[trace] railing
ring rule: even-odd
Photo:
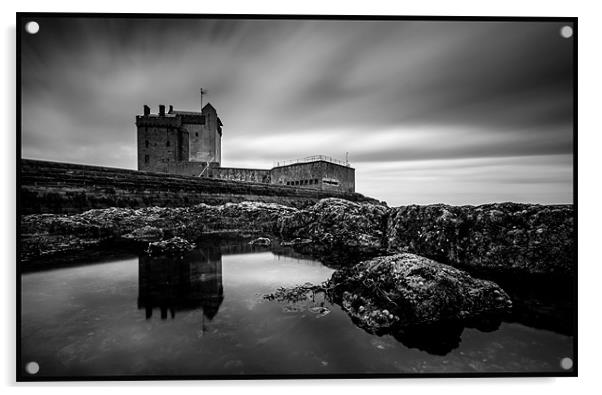
[[[204,173],[209,167],[211,162],[213,161],[214,157],[215,156],[211,156],[209,160],[207,162],[205,166],[201,172],[198,176],[198,177],[202,177]]]
[[[329,156],[321,155],[316,155],[312,156],[306,157],[305,158],[289,160],[279,161],[274,161],[272,166],[277,167],[284,166],[301,163],[305,163],[317,161],[324,161],[344,166],[349,167],[351,165],[347,162],[339,160]]]

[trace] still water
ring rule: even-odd
[[[572,337],[544,329],[537,329],[513,322],[505,322],[496,330],[488,333],[466,327],[458,333],[459,345],[434,354],[401,342],[390,336],[372,335],[355,326],[340,307],[322,299],[312,300],[314,309],[263,300],[263,295],[282,287],[321,282],[329,278],[333,270],[314,260],[277,254],[267,251],[243,253],[222,248],[201,248],[176,263],[166,258],[135,257],[108,262],[29,273],[22,275],[22,357],[24,364],[34,360],[41,367],[36,377],[55,376],[185,375],[414,373],[479,372],[561,372],[561,359],[572,355]]]

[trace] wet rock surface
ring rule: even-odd
[[[312,243],[312,240],[310,239],[294,238],[293,240],[285,241],[281,242],[281,245],[286,246],[298,246],[310,244]]]
[[[575,253],[572,205],[549,206],[507,203],[478,206],[450,206],[444,205],[389,207],[366,202],[359,203],[329,197],[303,210],[272,203],[246,202],[212,206],[204,204],[178,208],[149,207],[140,209],[116,208],[93,210],[73,215],[38,214],[23,216],[21,223],[21,262],[27,262],[34,259],[94,248],[114,242],[143,245],[177,236],[192,242],[208,235],[228,235],[255,239],[259,237],[282,240],[282,245],[291,246],[300,253],[312,255],[331,267],[346,267],[376,256],[405,252],[413,253],[456,267],[473,270],[533,274],[571,275],[575,270]]]
[[[383,335],[389,334],[407,346],[420,349],[436,355],[444,355],[459,346],[462,333],[465,327],[475,327],[482,331],[494,331],[511,312],[512,302],[508,294],[493,282],[474,278],[464,271],[409,253],[383,256],[364,261],[350,268],[345,268],[335,271],[330,280],[322,284],[305,284],[290,288],[281,288],[263,298],[281,303],[285,312],[315,311],[321,314],[329,314],[325,301],[339,305],[357,326],[372,334]]]
[[[320,318],[330,314],[330,309],[326,306],[328,299],[328,288],[327,284],[314,285],[310,283],[306,283],[302,285],[290,288],[280,288],[273,293],[264,295],[264,299],[279,302],[282,306],[283,313],[295,313],[307,311],[311,313],[315,314],[316,318]]]
[[[23,216],[21,222],[21,262],[26,262],[43,257],[83,250],[106,243],[132,243],[146,246],[148,242],[164,240],[177,236],[192,242],[207,234],[218,233],[230,233],[250,235],[275,233],[277,220],[281,216],[297,210],[293,208],[272,203],[244,202],[213,206],[204,204],[179,208],[165,208],[153,207],[137,209],[115,208],[91,210],[76,215],[36,214]]]
[[[464,271],[413,254],[404,253],[395,255],[378,257],[358,264],[350,268],[337,271],[333,274],[330,284],[335,302],[339,303],[359,326],[373,333],[393,332],[399,328],[430,326],[456,322],[465,323],[475,322],[506,314],[510,311],[512,303],[508,295],[495,283],[474,278]]]
[[[388,207],[369,203],[357,203],[340,199],[330,198],[322,200],[309,208],[295,211],[281,217],[278,221],[278,226],[281,236],[286,240],[295,240],[310,239],[315,246],[330,250],[338,248],[348,250],[380,251],[384,249],[386,241],[385,233]]]
[[[249,242],[250,245],[265,246],[270,246],[272,243],[271,239],[264,237],[259,237],[261,238],[257,238]]]
[[[163,239],[164,233],[162,229],[152,226],[143,226],[145,227],[138,228],[129,233],[124,235],[123,238],[126,239],[143,243],[155,242]]]
[[[186,240],[179,237],[173,237],[173,238],[165,240],[154,242],[149,243],[146,253],[152,256],[159,256],[163,255],[167,256],[180,255],[186,252],[193,250],[196,246]]]
[[[573,205],[542,205],[507,203],[476,206],[458,206],[438,205],[420,206],[416,205],[391,208],[387,229],[388,245],[390,249],[411,252],[454,266],[493,270],[511,271],[523,273],[570,274],[574,273],[575,257]]]

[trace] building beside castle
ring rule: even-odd
[[[298,160],[279,163],[270,169],[230,168],[221,166],[221,154],[222,122],[213,106],[209,103],[199,112],[173,110],[171,104],[167,112],[164,105],[160,105],[158,114],[151,114],[150,107],[145,104],[143,114],[136,116],[138,156],[138,170],[174,174],[249,182],[284,185],[321,190],[335,190],[345,192],[355,192],[355,171],[348,163],[319,155]]]

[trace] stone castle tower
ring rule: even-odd
[[[201,112],[179,111],[170,106],[167,113],[164,105],[160,105],[158,114],[151,114],[149,106],[145,105],[143,115],[136,117],[138,156],[138,170],[171,173],[186,173],[198,175],[207,167],[219,167],[221,163],[221,151],[222,123],[214,107],[209,103],[202,108]]]
[[[166,113],[164,105],[160,105],[158,114],[151,114],[149,106],[145,105],[143,115],[136,115],[138,158],[138,170],[217,179],[279,185],[297,188],[320,190],[336,190],[344,192],[355,192],[355,170],[347,163],[320,154],[293,161],[277,162],[275,167],[268,169],[237,168],[223,167],[221,161],[222,123],[215,109],[211,104],[207,104],[198,112],[174,110],[172,105]]]

